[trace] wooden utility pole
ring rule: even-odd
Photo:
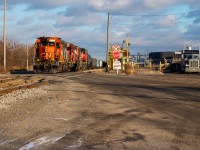
[[[110,66],[109,62],[110,64],[109,58],[110,60],[109,55],[109,44],[110,40],[109,42],[110,27],[110,15],[108,11],[108,16],[107,29],[107,48],[106,57],[107,67],[107,71],[109,71]]]
[[[4,72],[6,72],[6,0],[4,0],[4,30],[3,28],[4,32],[3,34],[4,42]]]
[[[27,56],[27,71],[29,66],[28,59],[28,54],[29,56],[28,49],[28,33],[27,31],[26,38],[26,44]]]

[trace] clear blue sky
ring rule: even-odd
[[[106,47],[107,17],[107,12],[111,12],[111,25],[110,44],[121,44],[126,37],[127,32],[130,36],[131,48],[131,54],[136,54],[137,52],[144,53],[147,51],[169,51],[182,49],[184,45],[192,44],[194,48],[197,48],[200,43],[200,5],[199,0],[7,0],[7,38],[11,41],[18,41],[25,44],[27,31],[29,34],[29,44],[33,45],[36,38],[44,35],[47,36],[57,36],[68,42],[71,42],[78,46],[86,48],[94,58],[105,60]],[[2,20],[0,23],[0,37],[3,37],[3,10],[4,0],[0,0],[0,19]]]

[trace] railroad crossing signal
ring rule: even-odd
[[[116,50],[114,51],[120,51],[120,45],[112,45],[112,51]]]
[[[120,45],[113,45],[112,47],[113,59],[118,59],[120,56]]]

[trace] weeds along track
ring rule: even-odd
[[[0,76],[0,96],[4,95],[16,90],[31,88],[40,87],[38,86],[46,85],[49,83],[43,79],[43,78],[30,75],[24,76],[25,75],[21,76],[13,76],[7,75],[9,76]]]

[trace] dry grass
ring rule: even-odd
[[[125,65],[125,69],[124,73],[128,75],[131,75],[136,73],[133,65],[129,64],[125,64],[124,67]]]
[[[2,65],[0,65],[0,74],[4,74],[8,73],[11,68],[6,68],[6,73],[4,70],[4,66]]]
[[[4,66],[2,65],[0,65],[0,74],[6,74],[10,72],[10,70],[12,70],[21,69],[21,68],[13,66],[13,67],[8,66],[7,68],[6,66],[6,73],[4,70]]]

